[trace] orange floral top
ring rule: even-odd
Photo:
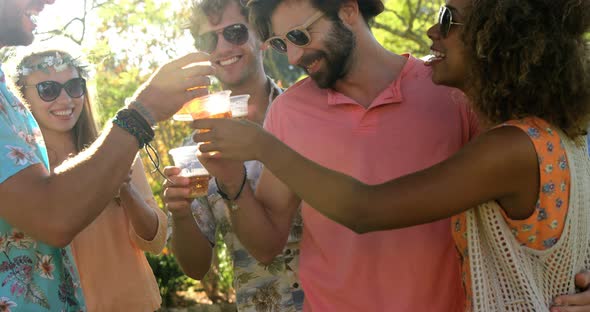
[[[511,220],[502,211],[504,218],[518,241],[524,246],[538,250],[544,250],[553,246],[559,239],[563,230],[568,208],[570,184],[570,173],[566,154],[558,133],[552,130],[552,126],[542,119],[534,117],[510,121],[501,126],[515,126],[527,133],[533,143],[538,156],[540,180],[539,196],[535,210],[531,216],[524,220]],[[464,213],[452,218],[452,233],[462,261],[462,272],[467,301],[466,311],[471,311],[472,295],[466,226],[466,217]]]

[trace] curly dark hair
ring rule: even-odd
[[[266,40],[272,35],[271,17],[277,6],[284,1],[301,1],[299,0],[251,0],[247,2],[250,9],[250,21],[256,29],[262,41]],[[378,15],[383,12],[385,8],[382,0],[358,0],[359,10],[363,17],[367,25]],[[344,3],[352,0],[308,0],[311,1],[312,6],[323,12],[329,18],[333,20],[339,20],[338,14],[339,10]]]
[[[493,123],[501,123],[508,120],[532,116],[537,116],[560,128],[570,137],[585,134],[590,114],[590,47],[584,37],[590,26],[590,0],[473,0],[471,7],[467,9],[467,15],[463,37],[466,48],[467,59],[471,72],[467,90],[477,110]]]
[[[237,3],[241,8],[241,14],[248,19],[249,14],[249,10],[246,6],[242,5],[242,1],[238,0],[192,0],[191,14],[188,27],[193,38],[198,38],[200,27],[204,20],[209,20],[213,24],[219,23],[226,7],[232,2]]]

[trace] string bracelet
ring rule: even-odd
[[[229,197],[226,193],[221,190],[221,187],[217,180],[215,177],[215,181],[218,187],[217,193],[225,200],[230,201],[232,202],[237,200],[240,196],[243,190],[247,180],[247,171],[245,165],[243,165],[244,171],[244,177],[241,184],[240,188],[237,194],[232,198]]]

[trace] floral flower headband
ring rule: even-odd
[[[17,67],[17,72],[19,76],[27,76],[31,74],[36,71],[43,71],[44,73],[49,74],[49,68],[53,67],[56,72],[61,72],[65,70],[70,66],[77,68],[82,69],[86,67],[79,59],[75,59],[68,55],[63,55],[59,52],[55,52],[55,55],[43,56],[36,58],[32,54],[32,57],[26,57]],[[31,62],[31,59],[35,59],[36,62]]]

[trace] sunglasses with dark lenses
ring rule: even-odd
[[[62,84],[58,82],[54,81],[43,81],[31,86],[27,85],[24,87],[35,87],[37,91],[39,96],[43,101],[47,102],[51,102],[58,98],[61,93],[62,89],[72,98],[79,98],[86,94],[86,82],[84,78],[79,77],[77,78],[73,78]]]
[[[442,38],[446,38],[447,37],[449,33],[452,26],[453,25],[463,26],[465,24],[461,23],[458,23],[453,21],[452,11],[449,7],[442,5],[439,11],[438,20],[439,21],[437,21],[439,25]]]
[[[297,46],[302,47],[309,45],[311,41],[311,37],[308,28],[314,24],[318,19],[324,15],[324,12],[319,11],[309,18],[305,23],[290,30],[283,36],[274,36],[268,39],[267,39],[266,43],[272,47],[272,48],[281,53],[287,53],[287,41],[288,41]]]
[[[215,51],[218,43],[218,35],[220,31],[226,41],[234,45],[240,46],[247,42],[249,38],[249,34],[247,26],[243,24],[234,24],[226,27],[221,30],[213,31],[208,32],[201,35],[196,38],[195,45],[198,50],[208,53]]]

